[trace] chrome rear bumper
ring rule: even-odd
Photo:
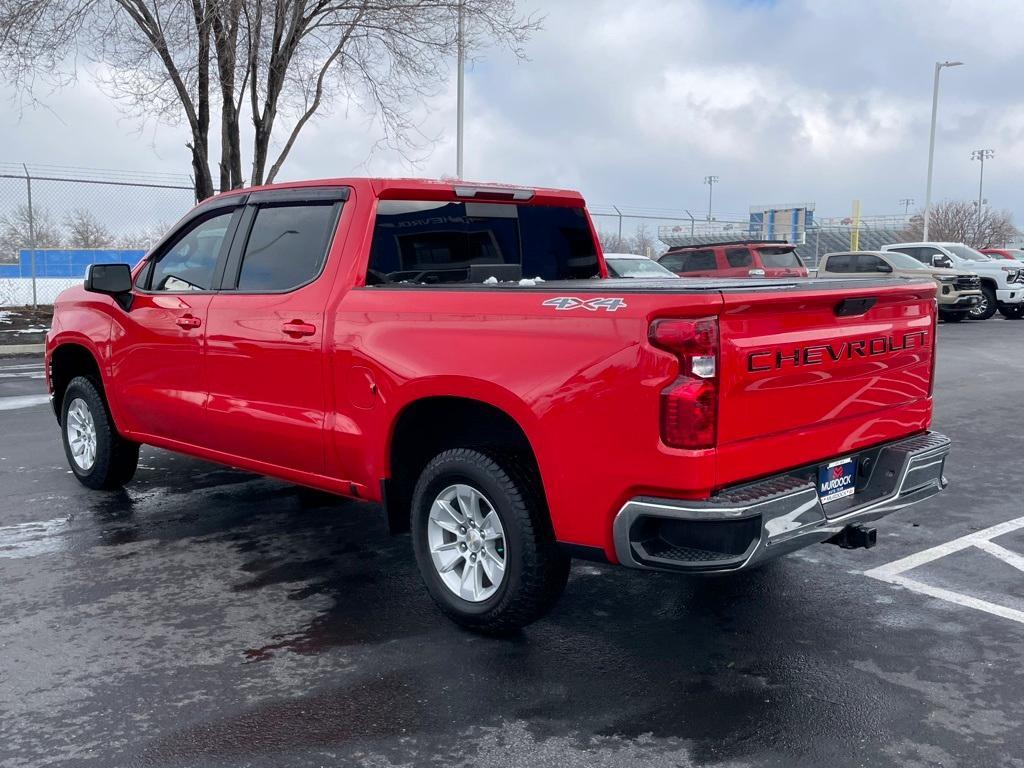
[[[873,520],[935,495],[946,487],[943,466],[950,449],[950,439],[934,431],[851,454],[860,460],[855,495],[823,505],[819,499],[815,481],[817,464],[726,490],[702,502],[643,497],[629,500],[616,515],[613,532],[617,557],[622,564],[635,568],[701,572],[720,572],[742,570],[834,536],[847,525]]]

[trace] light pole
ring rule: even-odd
[[[923,240],[927,242],[928,236],[931,198],[933,165],[937,109],[940,72],[942,68],[960,66],[963,62],[955,61],[935,62],[929,149],[923,229]]]
[[[712,209],[713,187],[714,184],[719,182],[719,177],[715,175],[709,175],[704,177],[704,182],[709,188],[709,196],[707,220],[709,223],[712,219]]]
[[[971,159],[980,161],[979,191],[978,202],[977,229],[977,239],[981,248],[980,237],[981,239],[982,219],[983,191],[984,166],[985,160],[994,158],[994,150],[990,149],[978,149],[971,152]]]
[[[458,11],[457,65],[458,69],[457,78],[457,163],[456,176],[459,180],[463,178],[463,152],[464,130],[464,75],[465,53],[464,26],[464,0],[459,0]]]

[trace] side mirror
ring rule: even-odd
[[[132,298],[132,278],[130,265],[123,263],[115,263],[111,264],[93,264],[88,266],[83,287],[87,291],[112,296],[125,311],[130,309]]]
[[[933,254],[931,258],[932,266],[940,268],[952,268],[952,263],[948,256],[941,254]]]
[[[889,264],[882,262],[877,265],[876,271],[880,273],[893,273],[893,268]]]

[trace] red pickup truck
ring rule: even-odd
[[[934,281],[609,279],[582,196],[567,191],[415,180],[339,179],[233,191],[205,201],[184,217],[138,266],[94,265],[83,284],[60,295],[46,346],[47,380],[71,469],[83,484],[101,490],[129,482],[143,442],[347,496],[381,502],[394,531],[408,531],[427,590],[447,614],[464,625],[492,633],[521,627],[545,613],[564,588],[571,555],[646,569],[701,573],[739,571],[815,542],[868,547],[875,532],[862,524],[941,491],[949,439],[930,431],[936,312]]]

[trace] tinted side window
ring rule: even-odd
[[[884,271],[891,271],[891,269],[883,270],[882,266],[884,262],[877,256],[866,254],[862,254],[856,257],[856,271],[860,273],[876,273]]]
[[[708,271],[714,271],[717,267],[714,250],[703,250],[701,251],[693,251],[685,254],[683,265],[679,271],[687,272]]]
[[[835,273],[848,273],[853,271],[852,266],[852,257],[847,254],[841,255],[829,256],[826,262],[825,271]]]
[[[681,271],[683,260],[683,254],[674,254],[670,253],[663,256],[659,261],[660,264],[671,271],[676,272]]]
[[[219,256],[234,213],[230,210],[206,219],[183,234],[166,250],[159,256],[151,271],[150,291],[180,292],[211,289]]]
[[[338,206],[331,204],[305,204],[260,207],[256,212],[244,249],[238,283],[238,291],[284,291],[303,285],[314,279],[322,269],[337,217]]]
[[[750,267],[752,264],[752,256],[748,248],[731,248],[726,250],[725,254],[729,266],[737,268]]]

